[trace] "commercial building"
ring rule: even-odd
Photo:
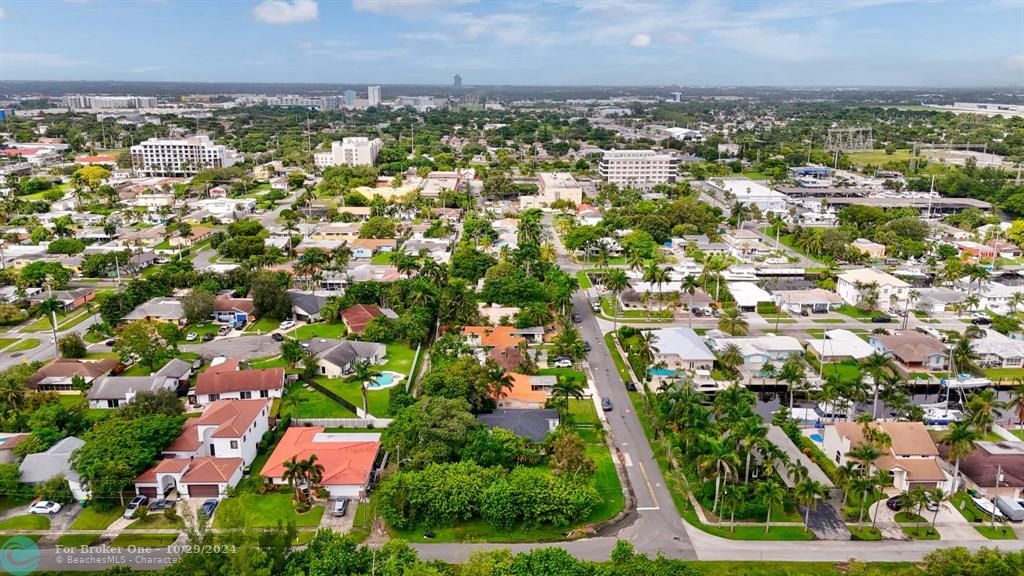
[[[343,94],[343,101],[346,106],[354,106],[357,94],[354,90],[345,90]]]
[[[582,188],[571,174],[567,172],[543,172],[538,174],[537,182],[538,186],[538,195],[524,196],[519,197],[521,209],[538,208],[546,207],[559,200],[567,200],[578,206],[582,202],[583,192]]]
[[[382,97],[381,88],[378,84],[377,86],[368,86],[368,98],[369,106],[379,106],[382,101]]]
[[[671,155],[650,150],[610,150],[604,152],[598,167],[599,174],[609,182],[621,187],[631,187],[643,189],[648,189],[658,184],[664,184],[674,182],[678,174],[677,159]]]
[[[373,166],[382,145],[381,140],[377,138],[371,139],[364,137],[346,137],[340,142],[336,141],[332,142],[330,151],[318,152],[314,154],[314,164],[321,169],[333,166],[345,165],[350,166]]]
[[[157,98],[153,97],[133,96],[100,96],[78,95],[68,95],[63,98],[64,105],[71,109],[77,110],[92,109],[132,109],[155,108],[157,105]]]
[[[167,139],[151,138],[131,147],[130,151],[134,170],[145,176],[185,176],[194,175],[203,170],[215,168],[225,168],[233,165],[242,160],[236,150],[215,143],[206,135],[197,135],[181,139]]]
[[[749,207],[756,206],[763,214],[787,214],[789,197],[778,191],[748,179],[717,179],[704,183],[718,196],[728,195],[735,202]]]

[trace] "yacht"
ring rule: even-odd
[[[732,266],[723,272],[722,275],[723,279],[727,281],[756,281],[759,279],[756,273],[756,269],[752,267],[746,267]]]
[[[941,380],[941,384],[945,387],[953,389],[972,389],[988,387],[992,385],[992,381],[989,378],[977,377],[967,374],[960,374],[954,379],[945,379]]]

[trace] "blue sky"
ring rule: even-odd
[[[776,1],[544,0],[509,2],[497,0],[0,0],[0,79],[324,82],[445,84],[458,71],[466,84],[886,85],[939,86],[1024,85],[1024,0],[830,0]]]

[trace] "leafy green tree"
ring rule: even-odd
[[[359,234],[359,238],[380,239],[387,239],[395,237],[395,225],[392,219],[382,216],[374,216],[369,219],[360,227]]]
[[[563,429],[556,435],[551,443],[550,466],[556,474],[564,474],[590,476],[595,472],[594,460],[586,455],[586,448],[579,434],[570,429]]]
[[[135,321],[128,324],[120,330],[114,348],[122,363],[131,365],[137,362],[151,369],[155,369],[171,355],[171,348],[161,335],[153,322]]]
[[[259,271],[253,276],[251,289],[255,314],[261,318],[269,318],[277,320],[283,320],[290,317],[292,309],[291,301],[287,293],[287,279],[274,272],[266,271]]]
[[[87,346],[79,333],[72,332],[58,339],[58,347],[60,351],[60,355],[65,358],[84,358],[87,354]]]
[[[183,310],[189,323],[195,324],[209,319],[214,312],[215,302],[215,298],[213,294],[201,287],[195,287],[187,295],[182,298],[182,304]]]
[[[382,445],[388,451],[394,453],[403,466],[421,468],[432,462],[448,462],[456,459],[469,439],[472,432],[482,426],[474,417],[466,400],[460,399],[434,398],[424,395],[414,404],[397,415],[382,435]]]

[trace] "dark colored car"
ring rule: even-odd
[[[207,499],[202,505],[200,511],[207,519],[211,519],[213,514],[219,503],[217,499]]]
[[[154,500],[149,504],[148,508],[150,512],[162,511],[166,509],[175,507],[175,502],[170,500],[164,499],[163,498]]]
[[[637,389],[635,383],[630,380],[626,382],[626,387],[628,391],[637,391]]]
[[[889,323],[893,321],[891,317],[886,315],[882,315],[878,316],[871,317],[871,323]]]
[[[977,325],[990,325],[992,322],[991,318],[979,316],[971,319],[971,323]]]
[[[613,407],[611,400],[608,398],[602,398],[601,404],[603,411],[608,412],[612,411]]]
[[[801,312],[801,316],[807,317],[808,315],[809,317],[809,311],[806,309],[802,309]]]
[[[582,317],[578,314],[572,314],[572,321],[575,323],[581,323],[582,321]]]
[[[282,334],[278,333],[274,333],[270,335],[273,341],[279,342],[283,341],[284,337]]]
[[[886,506],[890,509],[894,511],[899,511],[902,507],[901,496],[895,496],[890,498],[886,502]]]
[[[114,339],[109,339],[111,340],[107,340],[105,343],[106,346],[112,347],[116,344],[116,340]]]
[[[585,341],[583,344],[583,347],[584,351],[588,352],[591,351],[591,347],[590,343]]]
[[[213,333],[207,333],[202,336],[202,341],[207,342],[212,341],[215,337]]]

